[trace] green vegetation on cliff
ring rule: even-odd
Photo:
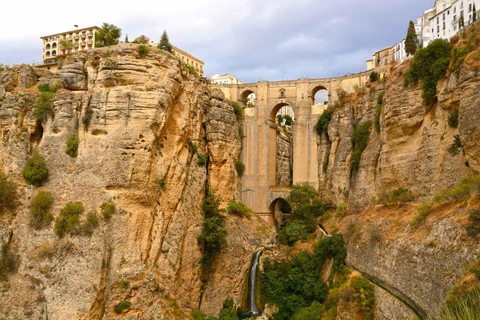
[[[102,26],[95,35],[96,42],[95,46],[97,47],[101,47],[115,45],[119,43],[119,41],[121,34],[121,29],[114,25],[113,24],[103,23]]]
[[[341,234],[335,234],[330,237],[324,239],[314,245],[314,251],[312,255],[307,252],[302,252],[292,258],[291,262],[272,262],[267,258],[264,263],[264,270],[261,276],[261,287],[262,297],[268,302],[276,305],[279,309],[273,319],[278,320],[303,319],[308,315],[312,319],[320,318],[324,308],[319,308],[319,304],[324,303],[328,297],[329,287],[322,279],[322,270],[328,258],[334,258],[333,271],[330,277],[330,286],[334,286],[333,280],[336,274],[341,274],[345,271],[344,261],[346,257],[346,250],[344,238]]]
[[[50,212],[51,208],[53,204],[54,200],[52,193],[47,191],[41,191],[31,200],[30,207],[30,225],[36,229],[40,229],[49,225],[53,219],[53,215]]]
[[[66,153],[72,157],[77,157],[78,153],[79,139],[78,133],[74,132],[75,133],[71,133],[68,138],[66,144],[67,144]]]
[[[366,148],[368,144],[372,123],[371,121],[367,121],[360,124],[356,127],[355,134],[353,139],[354,149],[351,158],[352,167],[355,169],[359,169],[361,156],[363,152]]]
[[[193,310],[191,314],[193,319],[194,320],[238,320],[239,318],[237,312],[237,311],[234,307],[233,300],[229,300],[224,303],[223,309],[222,309],[218,318],[214,317],[208,317],[200,310]]]
[[[231,214],[237,215],[243,217],[251,218],[252,214],[252,210],[243,203],[241,202],[237,202],[232,200],[228,202],[227,211],[230,215]]]
[[[226,240],[227,230],[226,232],[225,221],[226,217],[222,214],[225,210],[220,209],[220,197],[216,196],[213,190],[207,186],[206,189],[206,195],[202,202],[202,212],[204,219],[202,226],[202,232],[198,237],[198,241],[203,247],[202,262],[204,271],[208,268],[220,252],[221,248],[225,244]]]
[[[54,225],[55,232],[60,238],[67,234],[78,234],[79,232],[80,216],[84,210],[83,204],[80,202],[68,202],[65,207],[61,209],[61,213],[59,217],[55,221],[55,227]]]
[[[322,115],[319,118],[315,126],[315,130],[320,137],[324,132],[327,137],[328,137],[328,127],[330,122],[332,118],[332,112],[330,109],[326,109],[328,110],[323,111]]]
[[[2,244],[1,248],[0,257],[0,282],[3,281],[8,281],[8,274],[15,272],[17,268],[18,264],[18,257],[10,251],[10,247],[6,244]]]
[[[48,169],[44,158],[39,152],[35,151],[32,156],[29,157],[25,166],[22,171],[22,175],[25,181],[29,184],[38,187],[42,185],[44,181],[48,178]]]
[[[409,84],[417,85],[420,80],[423,82],[423,99],[427,104],[432,103],[436,95],[436,87],[439,80],[444,77],[448,69],[450,62],[450,45],[448,40],[437,39],[432,42],[425,48],[418,49],[415,54],[412,64],[405,76],[405,86],[409,87]]]
[[[293,245],[299,240],[306,240],[314,233],[317,227],[317,218],[324,214],[325,210],[325,207],[318,197],[318,194],[314,187],[307,184],[301,184],[297,185],[294,185],[287,200],[291,207],[292,212],[289,220],[286,224],[280,231],[278,235],[278,239],[282,244]]]
[[[15,208],[15,204],[17,197],[17,187],[15,183],[7,179],[7,178],[4,174],[0,172],[0,216],[6,209],[11,210]]]

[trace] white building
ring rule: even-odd
[[[406,41],[407,40],[403,39],[394,46],[394,59],[397,63],[401,63],[407,59],[407,55],[405,47],[405,43]]]
[[[474,6],[477,11],[477,7],[480,3],[480,0],[436,0],[433,8],[425,11],[423,15],[417,19],[416,29],[423,47],[427,46],[431,42],[436,39],[446,39],[448,40],[459,32],[464,27],[466,27],[473,23],[474,15]],[[462,16],[463,18],[463,26],[461,27],[459,22]],[[478,17],[478,10],[477,12],[477,19]]]
[[[227,73],[227,74],[220,75],[216,75],[212,76],[213,82],[213,84],[219,85],[232,84],[243,84],[243,82],[241,81],[233,75]]]

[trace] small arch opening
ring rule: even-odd
[[[241,95],[240,98],[241,102],[247,107],[254,107],[256,102],[256,95],[253,91],[249,90],[245,90]]]
[[[316,105],[328,105],[329,101],[329,94],[328,90],[324,87],[322,86],[318,86],[320,87],[317,87],[312,91],[313,101],[314,99],[313,104]]]

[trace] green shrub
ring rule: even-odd
[[[240,160],[239,159],[236,163],[236,170],[239,177],[242,177],[245,171],[245,167],[244,163]]]
[[[15,207],[17,196],[17,187],[15,183],[7,179],[7,178],[4,174],[0,172],[0,215],[7,209],[12,211]]]
[[[324,309],[323,305],[316,301],[315,301],[310,305],[312,306],[302,308],[296,313],[294,315],[292,319],[295,320],[321,320]]]
[[[147,45],[143,44],[141,44],[141,45],[137,47],[137,51],[139,55],[140,58],[143,58],[147,57],[150,51],[149,47]]]
[[[383,105],[383,100],[385,92],[382,92],[378,95],[377,100],[377,105],[375,111],[375,115],[374,119],[375,127],[377,132],[380,133],[380,121],[381,113]]]
[[[114,311],[119,314],[123,312],[123,311],[131,308],[131,302],[127,300],[122,300],[121,302],[116,305],[115,304]]]
[[[220,209],[220,197],[217,197],[211,188],[207,186],[206,195],[202,202],[202,212],[204,219],[202,226],[202,232],[200,236],[198,236],[198,241],[203,247],[202,262],[204,271],[209,267],[219,253],[222,247],[226,242],[226,237],[227,233],[225,225],[225,217],[222,213],[225,211]]]
[[[51,100],[54,94],[53,92],[42,92],[40,96],[36,106],[34,110],[34,116],[35,114],[37,120],[41,121],[49,116],[53,116],[54,112],[54,108],[51,102]]]
[[[367,280],[361,277],[354,277],[351,281],[352,287],[356,290],[360,297],[360,302],[361,308],[363,315],[362,319],[369,320],[374,320],[375,300],[375,293],[374,286]]]
[[[301,252],[292,258],[290,262],[272,262],[267,258],[264,262],[264,267],[263,272],[260,277],[261,281],[261,292],[266,301],[271,304],[275,304],[278,308],[278,312],[274,315],[274,319],[279,320],[283,320],[300,319],[307,314],[313,314],[317,318],[319,309],[314,307],[315,311],[311,309],[301,311],[304,308],[308,308],[325,302],[328,292],[328,288],[327,284],[323,282],[321,276],[324,265],[328,258],[334,258],[334,265],[331,278],[343,271],[346,254],[345,242],[342,235],[338,234],[333,234],[332,236],[324,239],[314,245],[313,255],[306,252]],[[295,315],[301,318],[294,318]]]
[[[394,205],[392,204],[402,205],[413,202],[415,198],[414,194],[408,189],[403,187],[396,189],[389,193],[383,191],[379,193],[377,200],[379,204],[386,205]]]
[[[432,206],[432,202],[427,201],[429,202],[424,202],[418,209],[418,211],[411,223],[411,226],[415,228],[419,226],[428,216],[431,212]]]
[[[379,80],[380,78],[380,77],[379,73],[372,71],[369,76],[370,82],[373,83]]]
[[[441,201],[452,201],[450,200],[458,201],[462,201],[480,193],[480,175],[464,179],[457,185],[451,189],[445,189],[441,191],[435,196],[434,201],[438,202]]]
[[[466,228],[467,234],[470,236],[474,237],[480,234],[480,208],[473,210],[470,211],[469,216],[469,224]]]
[[[307,240],[311,237],[312,233],[311,227],[305,221],[299,220],[292,220],[294,221],[287,222],[285,226],[281,229],[278,235],[278,239],[281,244],[286,245],[292,246],[298,241],[303,241]]]
[[[8,281],[8,274],[15,272],[17,268],[18,264],[18,257],[9,250],[9,246],[6,244],[2,244],[1,248],[0,259],[0,281]]]
[[[100,207],[104,220],[108,221],[116,211],[115,205],[112,203],[107,203],[105,202],[101,204]]]
[[[89,212],[86,219],[83,223],[81,227],[81,233],[86,236],[91,236],[94,232],[94,231],[98,226],[99,223],[97,215],[93,212]]]
[[[28,158],[25,166],[22,171],[22,175],[26,182],[29,184],[37,187],[42,185],[42,184],[48,177],[48,169],[44,157],[35,151],[32,156]]]
[[[80,221],[80,216],[84,210],[83,204],[80,202],[68,202],[61,210],[59,217],[55,221],[55,227],[54,225],[55,232],[59,237],[63,237],[66,234],[78,234],[80,230],[78,228]]]
[[[478,306],[480,305],[480,288],[476,288],[471,291],[462,293],[459,297],[452,301],[447,301],[444,306],[440,316],[434,319],[437,320],[479,320]]]
[[[342,218],[346,216],[347,212],[347,204],[343,203],[339,203],[341,204],[337,204],[336,210],[337,212]]]
[[[50,213],[54,200],[52,193],[47,191],[41,191],[31,200],[30,207],[30,224],[33,228],[38,229],[49,226],[53,219],[53,215]]]
[[[77,157],[78,153],[79,139],[78,133],[71,133],[67,140],[67,146],[66,153],[72,157]]]
[[[417,84],[419,80],[423,81],[423,98],[426,103],[431,103],[436,95],[436,86],[439,80],[444,77],[448,68],[450,61],[450,46],[448,40],[437,39],[432,42],[425,48],[418,49],[415,54],[410,68],[407,72],[405,78],[405,85],[407,86],[411,83],[415,85]]]
[[[240,216],[244,216],[248,218],[251,218],[252,214],[252,210],[243,203],[241,202],[237,202],[232,200],[228,202],[227,211],[230,214],[234,214]]]
[[[190,140],[189,139],[188,144],[189,152],[193,155],[198,153],[198,151],[197,144],[194,142]]]
[[[56,81],[51,87],[49,83],[45,83],[38,85],[38,87],[39,91],[43,93],[56,93],[62,86],[60,82],[58,81]]]
[[[220,313],[219,316],[219,320],[238,320],[239,318],[237,312],[237,311],[234,307],[233,300],[230,299],[225,302],[223,308]]]
[[[234,112],[237,118],[237,121],[241,122],[244,118],[244,113],[243,109],[237,102],[233,101],[232,100],[231,104],[234,110]]]
[[[449,113],[448,121],[448,125],[452,128],[457,128],[458,126],[458,120],[459,112],[458,110],[454,110]]]
[[[454,137],[454,141],[452,144],[447,150],[451,156],[455,157],[456,156],[462,151],[464,152],[464,148],[459,135],[455,135]]]
[[[375,224],[368,224],[366,228],[366,232],[367,238],[370,243],[376,243],[380,242],[382,238],[379,226]]]
[[[197,165],[201,167],[205,166],[208,160],[208,155],[206,154],[199,154],[198,156]]]
[[[334,233],[339,231],[340,230],[340,226],[338,222],[334,220],[332,220],[330,224],[330,228]]]
[[[330,152],[328,152],[325,159],[323,163],[323,172],[326,173],[328,169],[330,154]]]
[[[372,121],[367,121],[357,126],[353,140],[354,146],[354,150],[351,157],[351,161],[353,169],[359,169],[360,164],[361,156],[363,152],[367,147],[370,134],[370,130],[372,125]]]
[[[326,109],[319,118],[315,126],[315,130],[320,137],[324,132],[327,137],[328,137],[328,127],[330,122],[332,118],[332,113],[330,109]]]

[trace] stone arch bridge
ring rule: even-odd
[[[211,87],[222,89],[227,98],[238,103],[243,106],[245,111],[243,148],[241,159],[245,165],[245,172],[242,178],[243,189],[242,201],[258,214],[270,214],[278,210],[277,200],[286,197],[290,190],[288,186],[278,186],[276,177],[277,173],[276,163],[277,159],[277,128],[275,117],[279,109],[288,105],[293,109],[295,120],[293,126],[291,159],[293,159],[291,167],[291,180],[292,184],[307,183],[317,188],[319,187],[319,166],[317,158],[317,137],[314,127],[320,115],[328,107],[324,105],[314,105],[314,97],[319,90],[326,89],[329,93],[329,104],[334,103],[337,99],[337,93],[340,88],[351,93],[356,86],[361,87],[368,81],[369,73],[365,72],[357,74],[334,78],[297,80],[293,81],[262,82],[241,84],[223,85],[215,85]],[[247,104],[247,97],[253,93],[256,97],[255,104]]]

